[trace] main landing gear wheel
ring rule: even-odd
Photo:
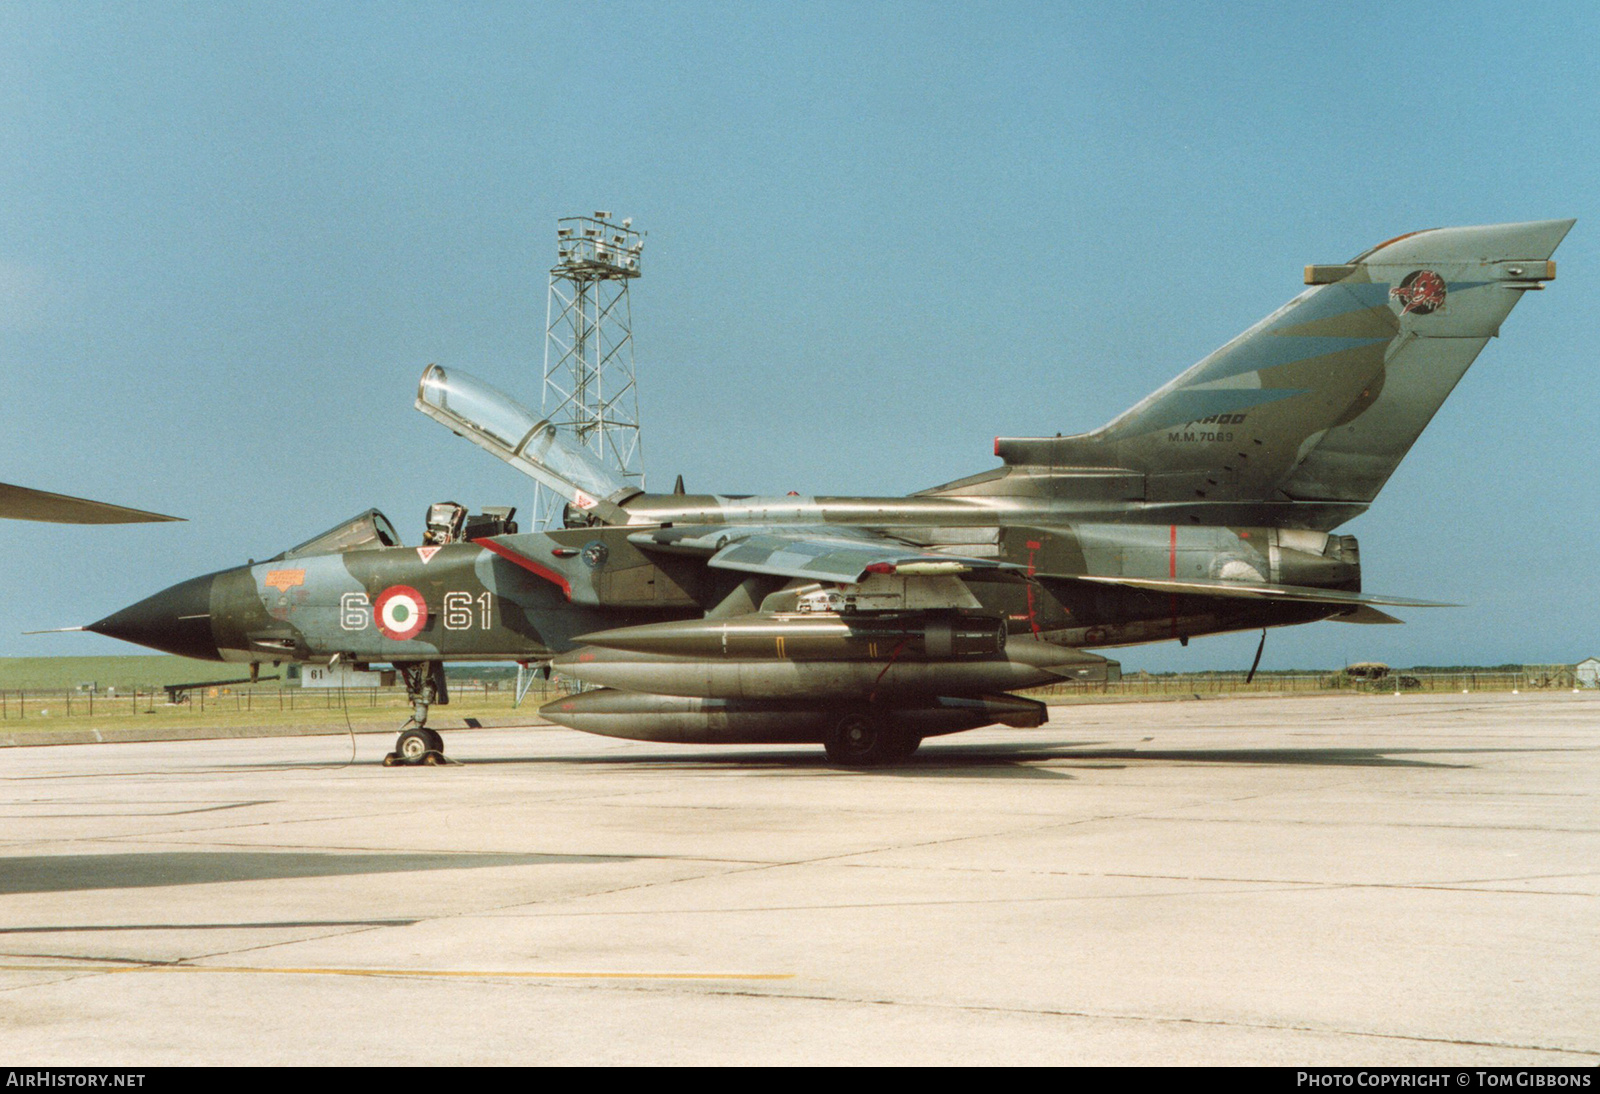
[[[829,762],[842,766],[873,766],[902,761],[910,756],[920,744],[920,737],[892,724],[876,714],[852,710],[838,717],[823,740]]]
[[[922,737],[916,734],[900,730],[893,735],[892,746],[885,759],[889,763],[897,763],[908,759],[918,748],[922,741]]]

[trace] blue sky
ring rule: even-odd
[[[6,389],[0,479],[188,516],[188,524],[88,529],[6,522],[0,582],[0,655],[121,652],[128,647],[90,635],[22,637],[22,629],[88,622],[184,577],[272,554],[353,512],[377,504],[414,540],[429,501],[529,505],[532,485],[411,409],[415,382],[428,362],[457,366],[536,403],[555,219],[604,207],[650,231],[634,305],[647,469],[654,485],[726,492],[904,493],[992,466],[991,437],[1080,431],[1103,423],[1296,293],[1305,263],[1342,261],[1393,234],[1440,225],[1577,216],[1554,285],[1519,306],[1368,514],[1342,529],[1361,537],[1368,589],[1468,603],[1459,610],[1409,613],[1405,629],[1320,624],[1273,635],[1264,666],[1576,660],[1599,652],[1594,454],[1600,420],[1595,358],[1600,9],[1588,4],[352,4],[48,4],[0,4],[0,375]],[[1254,637],[1122,651],[1129,669],[1247,665]]]

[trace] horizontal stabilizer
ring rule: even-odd
[[[1301,586],[1247,583],[1218,580],[1187,580],[1081,575],[1074,580],[1128,587],[1169,594],[1359,606],[1377,605],[1421,608],[1462,606],[1456,604]]]

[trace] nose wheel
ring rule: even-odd
[[[445,763],[444,748],[441,735],[434,730],[422,727],[414,727],[401,731],[394,751],[384,757],[384,766],[398,766],[439,765]]]
[[[446,763],[442,738],[439,733],[426,727],[429,706],[435,703],[448,703],[448,691],[441,663],[395,663],[407,687],[408,696],[414,704],[414,715],[400,731],[394,751],[384,757],[383,766],[441,765]]]

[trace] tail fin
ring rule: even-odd
[[[1307,266],[1305,292],[1100,429],[1088,434],[1050,439],[998,439],[995,450],[1010,464],[1124,468],[1145,475],[1145,499],[1152,502],[1262,502],[1323,501],[1365,504],[1373,499],[1521,295],[1556,276],[1550,256],[1575,221],[1550,221],[1418,231],[1381,244],[1340,266]]]

